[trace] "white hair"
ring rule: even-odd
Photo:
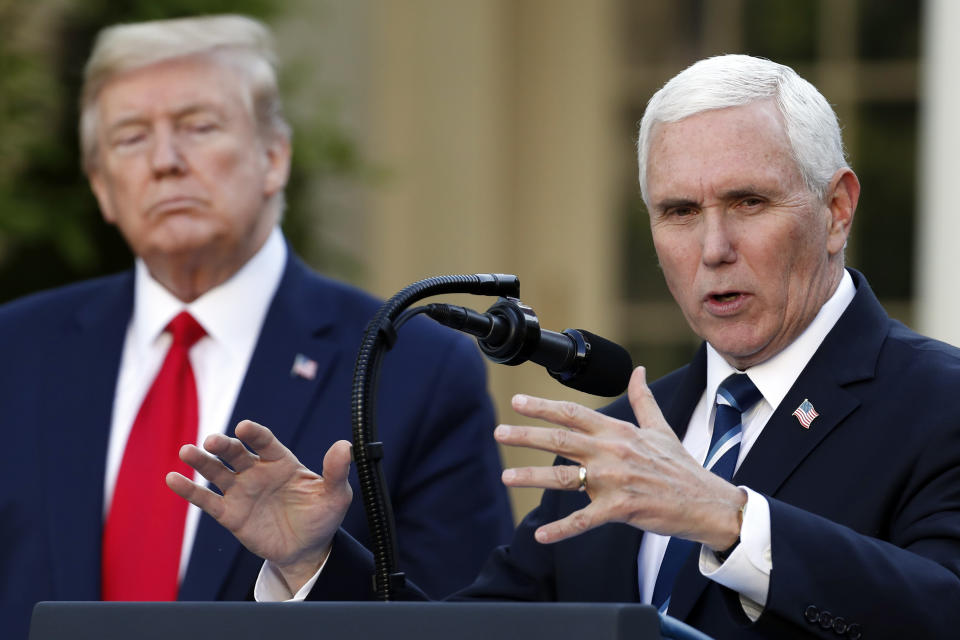
[[[247,105],[258,126],[261,136],[278,136],[289,139],[290,128],[283,116],[276,71],[276,56],[270,31],[261,22],[245,16],[227,14],[114,25],[104,29],[98,34],[93,50],[84,70],[84,79],[80,103],[80,132],[83,166],[89,172],[95,165],[97,149],[97,98],[104,85],[119,74],[168,60],[192,56],[205,56],[234,68],[246,79],[249,90]]]
[[[831,106],[818,90],[789,67],[764,59],[744,55],[733,54],[707,58],[692,65],[674,77],[651,97],[641,121],[637,144],[641,196],[647,200],[647,166],[652,130],[655,124],[674,122],[705,111],[743,105],[765,99],[774,99],[783,120],[792,155],[808,188],[820,198],[824,198],[831,179],[837,170],[848,166],[838,120]]]

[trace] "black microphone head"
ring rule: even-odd
[[[608,397],[618,396],[626,390],[633,370],[632,360],[628,352],[620,345],[585,330],[566,330],[565,333],[576,339],[573,333],[578,332],[589,346],[589,352],[582,366],[572,373],[549,373],[556,379],[566,386],[593,395]]]

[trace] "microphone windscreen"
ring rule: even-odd
[[[611,341],[585,330],[578,329],[590,346],[590,354],[582,368],[575,375],[565,379],[555,376],[560,382],[569,387],[589,394],[607,397],[618,396],[626,390],[633,370],[632,360],[628,352],[621,346]]]

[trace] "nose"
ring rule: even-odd
[[[737,253],[730,223],[722,210],[710,210],[703,213],[702,261],[707,266],[717,266],[735,261]]]
[[[159,128],[155,133],[150,156],[151,166],[156,176],[160,177],[168,175],[179,175],[185,172],[187,166],[173,131],[165,128]]]

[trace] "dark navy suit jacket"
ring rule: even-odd
[[[668,613],[718,638],[787,637],[855,638],[956,637],[960,632],[960,350],[918,335],[888,317],[861,275],[853,271],[857,295],[770,419],[732,481],[766,494],[770,502],[773,570],[764,614],[753,624],[743,614],[737,594],[703,577],[697,569],[698,546],[679,574]],[[556,545],[541,545],[533,540],[534,529],[584,506],[588,498],[577,492],[545,491],[542,502],[519,526],[510,545],[496,550],[476,581],[458,597],[527,601],[630,602],[639,600],[636,558],[643,532],[624,524],[610,524]],[[666,418],[681,438],[707,379],[704,347],[690,364],[651,385]],[[338,534],[330,561],[310,597],[328,599],[342,598],[345,584],[361,595],[365,585],[351,578],[366,556],[348,536]],[[807,398],[820,414],[806,430],[791,413]],[[625,397],[606,408],[606,413],[635,422]]]
[[[0,417],[4,459],[0,466],[0,631],[2,637],[25,637],[31,607],[37,600],[97,600],[100,592],[100,556],[105,458],[120,357],[133,302],[133,274],[129,272],[23,298],[0,308]],[[513,526],[492,431],[494,420],[482,357],[471,340],[425,319],[414,319],[401,328],[396,346],[384,356],[378,391],[378,433],[386,448],[383,466],[395,509],[401,566],[430,593],[442,596],[469,583],[492,548],[507,541]],[[350,396],[354,361],[366,324],[380,306],[377,300],[350,287],[316,275],[291,254],[260,335],[227,430],[246,418],[268,425],[305,465],[319,471],[325,451],[337,439],[351,439]],[[183,600],[227,600],[247,598],[262,563],[211,518],[203,514],[179,597]],[[343,526],[365,543],[369,539],[354,471],[355,498]],[[313,380],[290,374],[297,353],[319,363]]]

